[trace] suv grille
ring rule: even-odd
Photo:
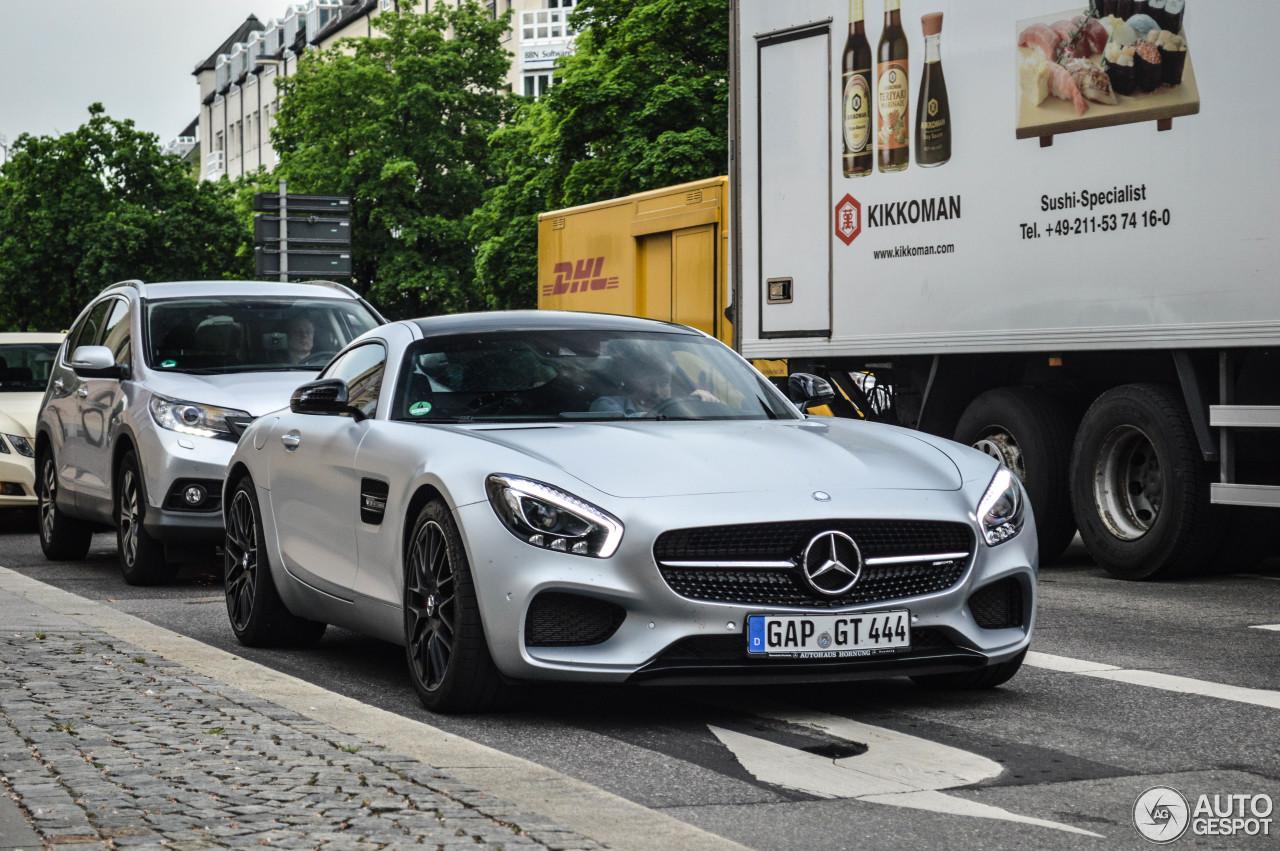
[[[942,591],[959,583],[972,553],[974,534],[967,524],[925,521],[825,520],[695,528],[664,532],[654,545],[654,554],[663,578],[678,595],[694,600],[763,606],[834,608],[886,601]],[[833,530],[846,533],[857,543],[865,563],[859,580],[849,591],[837,597],[821,596],[808,585],[797,565],[806,546],[816,535]],[[742,562],[770,562],[774,564],[743,566]]]

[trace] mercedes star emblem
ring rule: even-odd
[[[823,596],[836,597],[848,592],[859,580],[862,568],[862,557],[858,547],[851,537],[842,532],[833,530],[821,533],[811,540],[804,551],[801,566],[804,577],[809,586]]]

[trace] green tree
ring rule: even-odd
[[[481,293],[490,308],[527,307],[536,303],[536,215],[544,212],[727,173],[729,20],[727,0],[581,0],[570,19],[577,32],[574,55],[563,60],[557,70],[559,80],[540,101],[523,104],[513,125],[496,132],[492,145],[501,164],[502,184],[490,191],[476,217],[477,269]]]
[[[351,195],[354,285],[391,317],[451,312],[475,307],[474,252],[470,237],[473,213],[494,181],[489,136],[509,114],[511,99],[504,89],[510,56],[500,43],[507,29],[506,16],[495,20],[474,1],[453,8],[437,3],[431,11],[409,10],[385,13],[376,19],[383,37],[347,40],[327,51],[303,55],[296,75],[280,82],[284,97],[271,140],[280,157],[278,173],[287,179],[290,192]]]
[[[231,209],[229,184],[200,183],[190,177],[180,159],[162,154],[156,136],[136,130],[132,121],[118,121],[106,116],[100,103],[89,106],[90,119],[77,130],[56,137],[23,135],[14,142],[8,160],[0,169],[0,293],[0,327],[12,330],[59,330],[67,327],[90,297],[109,284],[122,279],[171,280],[246,277],[252,272],[252,257],[246,262],[243,247],[250,237]]]

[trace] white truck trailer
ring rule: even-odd
[[[1280,188],[1280,94],[1261,64],[1280,25],[1280,5],[1266,0],[1096,0],[1097,10],[1066,0],[900,0],[811,0],[732,0],[730,216],[734,344],[748,359],[786,360],[790,371],[826,374],[866,416],[958,439],[999,456],[1025,480],[1037,518],[1043,562],[1060,555],[1077,529],[1094,559],[1123,578],[1169,577],[1210,568],[1241,569],[1273,551],[1280,498],[1280,247],[1274,232]]]

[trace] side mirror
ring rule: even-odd
[[[828,404],[835,400],[835,392],[830,383],[825,379],[816,375],[804,373],[794,373],[789,376],[787,382],[787,394],[789,398],[802,412],[813,406]]]
[[[130,377],[130,370],[128,366],[115,363],[115,358],[110,349],[104,346],[80,346],[75,349],[70,360],[70,366],[77,376],[84,378],[103,378],[124,379]]]
[[[318,380],[300,385],[293,393],[290,400],[290,408],[293,413],[328,415],[350,415],[357,421],[366,419],[364,412],[349,403],[348,389],[346,383],[340,379],[331,379]]]

